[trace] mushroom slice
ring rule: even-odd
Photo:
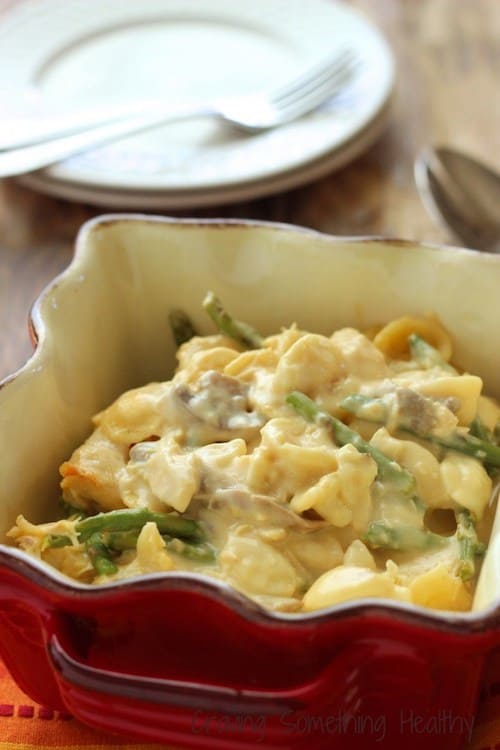
[[[329,524],[321,520],[312,520],[304,518],[293,511],[289,506],[279,502],[270,496],[251,493],[245,490],[235,489],[222,489],[217,491],[210,501],[210,509],[223,511],[227,510],[233,517],[235,521],[246,523],[255,526],[276,526],[290,530],[306,532],[312,532]]]
[[[265,422],[265,418],[252,409],[248,399],[248,386],[237,379],[222,374],[212,369],[199,378],[196,388],[192,389],[184,385],[175,387],[175,395],[189,417],[190,421],[187,425],[187,432],[190,442],[200,444],[239,437],[250,440],[255,436]]]

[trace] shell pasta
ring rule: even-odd
[[[231,316],[210,292],[203,303],[219,332],[200,337],[183,314],[174,310],[171,320],[176,341],[178,366],[170,381],[145,385],[125,393],[93,418],[93,431],[60,468],[64,518],[35,525],[20,515],[8,535],[14,543],[71,578],[92,585],[150,573],[189,571],[223,581],[266,607],[283,612],[311,611],[361,597],[382,597],[439,609],[462,611],[469,610],[492,515],[494,480],[500,465],[497,427],[500,411],[496,402],[483,394],[481,377],[458,370],[453,363],[451,336],[436,318],[404,317],[367,332],[345,327],[328,335],[302,330],[294,324],[267,338]]]

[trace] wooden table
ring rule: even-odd
[[[366,13],[383,32],[393,48],[398,63],[398,76],[391,122],[384,134],[367,153],[342,170],[305,187],[265,199],[207,210],[191,211],[191,215],[255,218],[296,223],[334,234],[382,234],[420,240],[451,241],[450,235],[434,224],[421,204],[413,179],[413,161],[421,145],[440,142],[464,148],[500,168],[500,102],[498,91],[500,76],[500,0],[352,0],[352,4]],[[27,334],[26,318],[32,301],[48,281],[69,263],[72,253],[72,243],[80,223],[106,210],[45,197],[8,180],[0,183],[0,378],[20,366],[31,352],[31,346]],[[0,13],[12,5],[17,0],[0,0]]]

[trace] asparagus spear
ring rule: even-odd
[[[424,339],[413,332],[408,338],[409,347],[412,358],[419,364],[425,368],[438,367],[451,373],[457,374],[456,369],[450,365],[442,356],[439,351],[432,346]]]
[[[73,516],[85,517],[89,514],[85,510],[79,507],[72,505],[61,498],[60,503],[62,508],[62,512],[65,518],[69,518]]]
[[[400,551],[423,550],[446,545],[451,538],[405,525],[392,525],[382,521],[375,521],[369,527],[363,539],[372,548],[382,548]],[[475,574],[475,557],[484,554],[486,546],[478,540],[473,518],[468,510],[462,509],[456,512],[457,528],[455,534],[459,547],[459,561],[458,572],[463,581],[471,580]]]
[[[149,521],[155,522],[166,543],[166,547],[176,553],[201,562],[211,562],[216,558],[212,546],[202,542],[201,530],[196,522],[173,515],[157,513],[144,509],[124,509],[87,517],[76,522],[75,528],[80,542],[84,542],[87,554],[98,575],[109,575],[117,571],[117,566],[113,559],[113,555],[127,549],[135,549],[141,528]],[[55,535],[47,534],[42,543],[42,550],[67,546],[73,543],[68,535]]]
[[[421,550],[434,548],[445,545],[450,541],[451,537],[446,537],[427,531],[404,525],[392,525],[382,521],[376,521],[371,524],[363,539],[371,548],[382,548],[400,551]],[[484,554],[486,546],[478,539],[473,519],[469,511],[462,509],[456,513],[457,527],[455,534],[459,547],[459,561],[458,572],[463,581],[471,580],[475,574],[475,557]]]
[[[475,576],[475,556],[484,554],[486,547],[483,543],[479,541],[471,513],[465,509],[460,509],[456,514],[457,528],[456,535],[459,545],[459,556],[460,560],[459,569],[459,574],[463,581],[469,580]]]
[[[193,544],[177,538],[166,535],[161,535],[165,542],[167,550],[187,558],[200,562],[208,563],[215,561],[215,553],[214,549],[210,544],[203,542]],[[114,552],[118,552],[130,549],[135,549],[140,530],[131,529],[131,530],[119,532],[103,532],[101,535],[102,540],[107,548]]]
[[[167,550],[187,558],[196,562],[205,563],[211,563],[215,561],[216,557],[214,548],[208,543],[191,544],[179,539],[172,539],[164,536]]]
[[[414,424],[410,427],[403,422],[398,424],[397,428],[421,439],[435,444],[443,448],[463,453],[477,459],[487,466],[500,468],[500,447],[486,440],[480,438],[470,433],[464,435],[457,433],[452,433],[445,437],[438,436],[415,429]],[[367,419],[387,424],[388,411],[382,399],[368,397],[361,394],[352,394],[343,399],[340,405],[345,410]]]
[[[173,514],[165,514],[155,512],[142,508],[123,509],[102,513],[88,517],[77,522],[75,527],[81,541],[86,541],[93,533],[107,531],[120,532],[140,529],[145,523],[152,521],[156,524],[160,533],[176,537],[186,538],[191,541],[202,541],[202,534],[199,526],[195,521],[182,518]]]
[[[487,428],[478,415],[474,419],[470,424],[469,428],[471,435],[478,438],[492,443],[496,443],[496,441],[493,432]]]
[[[262,347],[263,339],[258,332],[246,323],[235,319],[226,311],[218,297],[215,296],[214,293],[209,291],[206,296],[203,302],[203,307],[221,331],[245,347],[250,349],[254,349]]]
[[[439,438],[432,436],[424,436],[424,439],[448,449],[457,451],[473,457],[480,461],[488,467],[500,468],[500,447],[469,434],[464,435],[452,434],[445,438]]]
[[[95,570],[98,575],[110,575],[114,573],[118,570],[117,566],[111,557],[110,551],[106,545],[100,532],[94,532],[86,540],[85,545],[88,556]]]
[[[135,549],[137,544],[137,540],[140,533],[140,529],[131,529],[124,531],[110,531],[102,532],[101,535],[107,548],[113,551],[118,552],[131,549]]]
[[[413,496],[416,490],[416,484],[413,475],[393,460],[389,458],[342,422],[326,412],[321,410],[315,402],[302,393],[295,391],[288,395],[286,400],[297,412],[310,421],[326,424],[331,428],[335,441],[340,445],[351,444],[355,446],[358,451],[369,454],[376,462],[380,479],[390,481],[406,494]]]
[[[388,405],[383,397],[372,397],[357,393],[352,393],[343,398],[339,406],[346,411],[368,421],[384,423],[388,420],[389,413]]]
[[[178,347],[192,338],[197,335],[197,333],[190,319],[182,310],[174,309],[169,314],[169,322],[175,342]]]
[[[43,538],[42,545],[42,551],[45,551],[46,549],[59,548],[71,545],[72,541],[70,537],[66,535],[52,534],[48,534]]]
[[[448,543],[448,538],[431,532],[403,524],[392,525],[384,521],[376,521],[371,523],[363,539],[371,548],[384,548],[401,551],[414,550],[423,550],[443,545]]]

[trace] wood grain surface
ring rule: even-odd
[[[500,168],[500,101],[498,87],[500,76],[500,0],[352,0],[351,4],[365,13],[385,35],[393,49],[398,67],[398,77],[390,122],[382,137],[362,156],[343,169],[304,187],[264,199],[203,210],[169,214],[220,217],[257,218],[295,223],[335,234],[378,234],[421,240],[452,242],[450,235],[430,219],[420,201],[413,179],[413,161],[421,146],[431,143],[443,143],[460,147]],[[0,378],[19,367],[31,352],[26,323],[31,303],[50,279],[69,263],[72,253],[72,244],[80,223],[106,210],[42,196],[19,185],[13,180],[0,181]],[[0,0],[0,15],[14,5],[17,0]]]

